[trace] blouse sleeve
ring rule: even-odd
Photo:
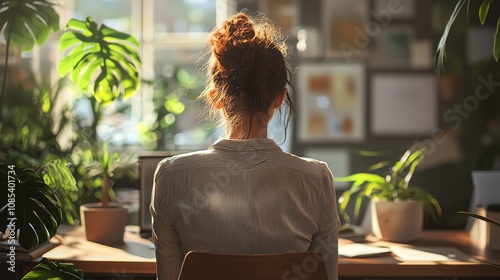
[[[167,178],[165,170],[165,166],[168,165],[168,161],[164,161],[159,164],[155,173],[150,210],[152,217],[152,239],[154,243],[156,252],[156,262],[157,280],[177,280],[183,260],[183,252],[179,236],[171,223],[169,222],[168,215],[163,207],[168,200],[168,189]]]
[[[333,175],[327,165],[325,164],[323,168],[323,189],[322,214],[318,232],[313,238],[310,250],[321,254],[325,263],[328,277],[329,280],[338,280],[338,235],[340,224],[337,208],[336,198],[333,180]]]

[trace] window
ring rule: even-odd
[[[135,147],[140,150],[147,149],[175,150],[198,149],[206,147],[222,135],[222,131],[214,124],[208,122],[203,114],[205,105],[196,98],[202,91],[205,80],[203,52],[206,38],[217,24],[236,12],[237,1],[233,0],[74,0],[61,2],[61,28],[72,18],[83,20],[90,15],[99,24],[105,24],[110,27],[133,35],[141,42],[142,74],[143,81],[139,90],[131,99],[116,102],[106,110],[98,129],[98,135],[111,145]],[[38,61],[38,73],[42,67],[51,69],[51,76],[53,81],[59,78],[56,68],[60,55],[58,49],[58,37],[54,36],[52,43],[46,42],[41,49],[34,51],[34,62]],[[66,100],[74,104],[74,114],[91,123],[93,115],[88,100],[80,95],[74,95],[72,100]],[[271,133],[279,144],[283,141],[282,133],[273,133],[280,124],[273,120]],[[289,150],[291,134],[289,129],[285,150]],[[170,108],[165,108],[168,101]]]

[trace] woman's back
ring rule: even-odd
[[[319,252],[325,257],[338,254],[331,244],[337,237],[338,225],[332,175],[326,165],[318,161],[300,158],[283,152],[271,139],[229,140],[225,139],[217,142],[208,150],[179,156],[164,160],[159,166],[156,177],[155,197],[152,211],[157,238],[180,246],[180,259],[191,250],[228,254],[257,254],[294,252],[311,250]]]

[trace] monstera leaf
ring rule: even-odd
[[[58,264],[49,260],[45,258],[42,258],[41,262],[31,271],[22,278],[22,280],[48,279],[57,280],[84,280],[84,273],[80,270],[75,268],[73,264],[69,263],[60,263]]]
[[[0,232],[6,229],[13,230],[17,233],[17,240],[22,247],[28,249],[34,246],[45,243],[56,234],[56,231],[61,221],[62,214],[60,208],[57,206],[56,199],[52,190],[40,177],[35,171],[26,168],[21,175],[17,176],[14,167],[0,164]]]
[[[67,23],[67,31],[61,36],[59,47],[61,51],[72,48],[68,55],[61,60],[58,65],[58,71],[62,77],[71,72],[71,79],[74,84],[78,86],[81,90],[86,91],[90,89],[96,99],[105,105],[110,103],[116,99],[121,95],[125,98],[132,96],[137,90],[140,83],[138,68],[139,69],[141,61],[138,51],[139,42],[133,36],[110,28],[103,24],[100,27],[89,17],[84,21],[72,19]],[[90,88],[92,80],[94,85]]]
[[[31,50],[35,44],[41,45],[47,38],[51,30],[55,31],[59,30],[59,14],[54,10],[55,2],[47,0],[2,0],[0,3],[0,31],[5,27],[4,34],[5,39],[14,45],[21,46],[23,51]]]

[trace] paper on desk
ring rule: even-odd
[[[397,259],[403,261],[427,261],[440,262],[461,261],[465,262],[476,261],[475,259],[469,256],[464,253],[453,247],[420,247],[408,248],[397,246],[391,246],[390,249]]]
[[[389,248],[383,247],[379,247],[371,245],[356,243],[352,243],[354,244],[340,245],[339,244],[339,248],[338,252],[339,256],[352,258],[355,257],[366,257],[375,256],[388,253],[392,252]]]

